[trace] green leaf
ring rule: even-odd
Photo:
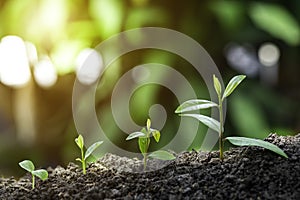
[[[150,158],[158,159],[163,160],[172,160],[176,158],[175,156],[167,151],[163,150],[160,150],[156,151],[150,154],[149,155]]]
[[[288,158],[288,157],[284,152],[284,151],[280,149],[280,148],[273,144],[259,139],[256,139],[244,137],[228,137],[224,139],[228,140],[231,143],[238,146],[257,146],[265,148],[274,152],[286,158]]]
[[[147,127],[147,131],[149,131],[151,127],[151,120],[149,119],[148,118],[146,123]]]
[[[103,142],[104,141],[99,141],[95,143],[88,148],[85,154],[84,160],[85,159],[86,160],[91,154],[94,150],[95,152],[95,149],[99,147]]]
[[[140,150],[142,154],[146,154],[147,153],[150,142],[150,139],[145,137],[139,137],[138,141],[139,147]]]
[[[78,158],[77,158],[74,160],[81,162],[82,163],[83,162],[82,159]]]
[[[192,117],[198,120],[210,128],[215,131],[220,132],[220,123],[216,120],[212,118],[199,114],[182,114],[179,116],[183,116]]]
[[[238,75],[234,77],[230,80],[230,81],[226,87],[225,91],[223,95],[222,100],[230,95],[234,90],[241,82],[242,80],[246,78],[246,76],[244,75]]]
[[[150,133],[157,131],[159,130],[156,129],[150,128]],[[143,128],[145,130],[141,130],[142,132],[146,134],[147,133],[145,129]]]
[[[99,157],[100,156],[94,156],[93,154],[91,155],[86,159],[86,163],[93,163],[97,161]]]
[[[29,172],[35,171],[34,170],[35,168],[33,163],[31,163],[33,162],[29,160],[26,160],[19,162],[19,166],[28,171]]]
[[[48,178],[48,172],[46,170],[42,169],[37,169],[39,170],[32,171],[32,174],[38,177],[42,180],[44,181],[45,180]]]
[[[149,132],[145,129],[147,128],[142,128],[140,132],[144,133],[145,135],[146,137],[148,133]],[[151,127],[150,130],[151,132]],[[153,130],[154,130],[154,129],[153,128]]]
[[[258,2],[254,2],[250,7],[249,11],[250,17],[256,26],[269,33],[274,37],[279,38],[283,40],[287,43],[291,45],[298,45],[300,42],[300,28],[296,17],[283,6],[278,4],[274,4]]]
[[[160,132],[158,130],[154,130],[153,132],[152,130],[152,134],[156,142],[158,143],[160,139]]]
[[[81,134],[80,136],[79,134],[78,138],[75,139],[75,141],[77,145],[80,149],[83,149],[84,145],[84,140]]]
[[[221,96],[222,88],[221,90],[221,85],[218,78],[214,75],[213,74],[213,79],[214,87],[216,92],[219,97]]]
[[[126,140],[130,140],[135,138],[144,137],[146,136],[146,134],[142,132],[138,131],[139,132],[134,132],[129,135],[126,139]]]
[[[189,100],[183,103],[176,109],[175,113],[180,113],[185,112],[198,110],[203,109],[214,107],[215,107],[219,106],[215,103],[211,101],[207,100],[191,99],[193,100]]]

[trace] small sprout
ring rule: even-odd
[[[97,148],[103,143],[103,141],[99,141],[93,144],[88,148],[86,152],[84,152],[84,140],[82,136],[83,135],[79,135],[75,140],[75,142],[80,149],[81,151],[81,158],[76,158],[76,161],[78,161],[82,163],[83,174],[86,174],[86,161],[87,159],[95,150]]]
[[[148,155],[148,150],[150,143],[150,137],[153,136],[154,140],[158,143],[160,139],[160,135],[161,135],[159,131],[151,128],[151,120],[149,119],[147,119],[146,127],[144,129],[143,127],[141,131],[131,133],[126,139],[126,140],[130,140],[136,138],[138,138],[138,142],[139,148],[144,158],[143,160],[144,166],[144,171],[146,170],[147,162],[147,157],[163,160],[171,160],[175,159],[175,156],[167,151],[163,150],[161,150],[155,151]]]
[[[225,139],[235,145],[242,146],[258,146],[263,147],[276,153],[282,156],[287,158],[287,155],[278,147],[268,142],[262,140],[243,137],[231,137],[223,138],[224,127],[223,114],[223,102],[235,89],[246,77],[245,75],[239,75],[232,78],[229,82],[225,89],[224,94],[222,91],[221,85],[218,78],[213,74],[213,79],[214,87],[218,97],[218,103],[213,102],[208,100],[198,100],[200,99],[189,100],[183,103],[176,109],[175,113],[179,113],[181,117],[182,116],[186,116],[195,118],[207,126],[211,129],[219,133],[219,141],[220,159],[223,160],[224,143]],[[217,107],[219,112],[219,116],[220,122],[214,119],[200,114],[180,114],[186,112],[199,110],[213,107]]]
[[[24,161],[19,162],[19,166],[26,170],[27,171],[31,173],[32,177],[32,189],[36,188],[35,187],[35,176],[36,176],[42,180],[44,181],[45,180],[48,178],[48,172],[46,170],[42,169],[35,170],[35,167],[32,161],[28,160],[24,160]]]

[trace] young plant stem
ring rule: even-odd
[[[223,149],[224,145],[223,138],[223,103],[221,95],[219,97],[219,116],[220,124],[219,139],[219,144],[220,156],[220,160],[223,161]]]
[[[83,174],[86,174],[86,165],[84,157],[84,151],[85,150],[81,149],[81,153],[82,161],[81,159],[82,164]]]
[[[145,148],[147,148],[145,153],[144,154],[144,161],[143,159],[144,165],[144,169],[143,167],[144,171],[146,170],[147,162],[147,154],[149,146],[150,140],[150,133],[151,133],[149,129],[147,127],[147,132],[146,139],[147,137],[146,141],[147,147]]]
[[[36,188],[35,187],[35,177],[32,173],[32,189]]]

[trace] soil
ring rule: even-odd
[[[83,175],[80,167],[72,163],[69,164],[66,169],[58,166],[54,169],[48,168],[49,177],[46,181],[37,180],[35,189],[31,190],[31,182],[29,174],[18,180],[11,178],[4,178],[0,179],[0,199],[121,199],[285,199],[300,199],[300,134],[293,136],[278,136],[272,133],[266,140],[277,145],[284,150],[289,157],[288,159],[282,157],[268,150],[258,147],[239,147],[231,149],[224,154],[225,158],[222,163],[218,158],[218,152],[212,152],[208,153],[192,151],[179,154],[175,160],[159,170],[142,173],[136,173],[133,169],[140,165],[141,161],[118,156],[111,154],[107,154],[95,163],[89,165],[86,175]]]

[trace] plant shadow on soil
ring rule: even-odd
[[[49,177],[46,181],[37,180],[36,188],[31,191],[31,179],[29,175],[17,180],[13,178],[0,178],[0,199],[121,199],[286,199],[300,199],[300,134],[293,136],[278,136],[274,134],[270,134],[266,140],[282,148],[289,157],[287,159],[265,149],[258,147],[242,147],[232,148],[224,154],[225,159],[222,163],[218,157],[218,152],[212,152],[208,153],[192,151],[178,154],[176,160],[172,161],[159,170],[142,173],[134,173],[132,170],[141,165],[141,161],[118,156],[111,154],[107,154],[96,162],[88,166],[86,175],[82,175],[82,169],[73,163],[69,164],[66,169],[59,166],[54,169],[48,167]]]

